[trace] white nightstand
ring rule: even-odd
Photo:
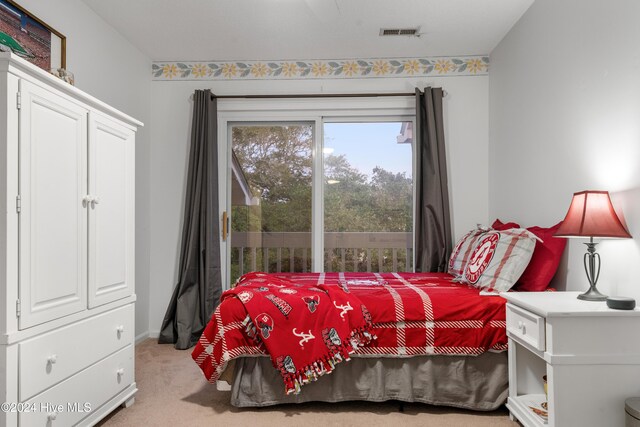
[[[507,333],[509,340],[509,395],[507,406],[512,416],[518,419],[524,426],[583,427],[624,426],[625,398],[640,395],[640,310],[614,310],[607,308],[605,302],[590,302],[577,299],[578,292],[510,292],[501,294],[507,301]],[[538,404],[548,400],[548,421],[544,421],[528,407]],[[544,395],[543,375],[547,375],[548,399]]]

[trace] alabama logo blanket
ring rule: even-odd
[[[286,394],[298,393],[302,385],[315,380],[320,376],[332,372],[337,363],[350,360],[349,355],[375,338],[370,332],[371,316],[360,300],[343,287],[322,285],[303,285],[291,280],[261,273],[250,273],[241,277],[234,288],[225,292],[221,299],[236,298],[245,306],[247,315],[243,323],[248,336],[268,353],[274,366],[284,379]]]

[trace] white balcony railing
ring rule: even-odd
[[[386,271],[412,271],[413,265],[412,233],[400,232],[326,232],[324,236],[324,268],[326,272],[337,271],[381,272]],[[299,232],[233,232],[231,236],[232,256],[232,267],[238,276],[250,271],[285,272],[306,272],[311,270],[311,233]]]

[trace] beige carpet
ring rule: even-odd
[[[139,389],[134,405],[129,408],[119,408],[98,425],[103,427],[152,425],[157,426],[236,426],[267,427],[302,426],[307,427],[356,426],[377,427],[388,426],[407,427],[412,426],[481,427],[520,426],[517,422],[510,421],[506,409],[490,412],[475,412],[458,409],[410,403],[404,404],[404,412],[399,412],[399,402],[371,403],[364,402],[326,403],[309,403],[297,405],[285,405],[254,409],[233,408],[229,403],[229,392],[219,392],[214,385],[209,384],[191,358],[190,351],[175,350],[172,345],[158,345],[155,340],[149,339],[136,346],[136,381]]]

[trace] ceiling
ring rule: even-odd
[[[92,9],[146,55],[155,61],[336,59],[351,58],[448,56],[489,54],[498,43],[535,0],[181,0],[82,0]],[[379,37],[380,28],[401,28],[420,27],[420,37],[395,36]]]

